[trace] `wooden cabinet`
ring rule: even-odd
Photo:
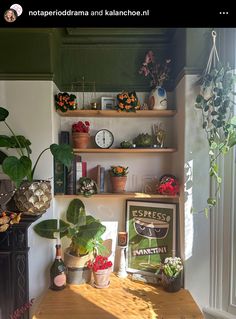
[[[28,227],[41,216],[36,216],[24,215],[19,224],[14,224],[10,229],[5,232],[0,233],[0,319],[8,319],[18,309],[29,303],[29,290],[28,267],[28,253],[29,249],[28,244]],[[21,317],[23,319],[29,319],[29,314],[27,309]]]

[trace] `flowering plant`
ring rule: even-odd
[[[111,261],[108,261],[108,257],[106,257],[101,255],[97,255],[95,259],[93,261],[89,260],[87,264],[87,267],[91,269],[95,272],[99,270],[102,270],[110,268],[113,265]]]
[[[118,101],[118,105],[116,107],[117,110],[120,111],[135,112],[137,108],[138,110],[140,107],[140,105],[135,91],[130,92],[124,91],[123,92],[118,94],[117,97]]]
[[[158,194],[169,195],[178,195],[179,193],[179,183],[176,177],[172,175],[163,175],[160,179],[160,180],[159,184],[157,188],[157,192]]]
[[[180,273],[183,269],[183,265],[182,261],[180,257],[166,257],[164,263],[162,266],[163,272],[167,277],[176,278]]]
[[[0,232],[3,232],[7,230],[10,226],[14,224],[18,224],[20,222],[21,216],[21,212],[20,214],[14,213],[12,212],[8,213],[4,211],[1,213],[0,214]]]
[[[156,62],[155,57],[153,51],[149,50],[146,54],[145,59],[139,71],[139,74],[144,74],[145,77],[149,76],[151,78],[150,85],[153,89],[157,86],[163,86],[163,83],[169,78],[169,74],[170,70],[169,65],[171,61],[170,59],[166,59],[164,64],[162,66],[161,64]]]
[[[110,171],[112,176],[126,176],[128,173],[128,167],[124,168],[126,167],[120,166],[111,166],[111,170]]]
[[[72,132],[88,133],[90,129],[90,123],[88,121],[82,122],[84,121],[78,121],[78,122],[73,124],[72,127]]]
[[[57,111],[58,109],[62,112],[66,112],[68,110],[72,110],[76,109],[77,106],[76,97],[74,94],[69,94],[65,92],[63,93],[59,93],[55,95],[56,109]]]

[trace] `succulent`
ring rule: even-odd
[[[150,134],[146,133],[142,133],[140,134],[136,137],[134,138],[133,143],[136,144],[137,147],[148,147],[152,146],[153,142],[153,138]]]
[[[123,141],[120,143],[120,147],[123,148],[131,148],[132,146],[132,142],[128,141]]]

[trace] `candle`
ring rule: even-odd
[[[127,245],[127,241],[128,233],[126,232],[118,232],[118,245],[121,246],[125,246]]]

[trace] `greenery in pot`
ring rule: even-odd
[[[33,181],[35,170],[37,166],[38,162],[45,151],[50,150],[52,154],[56,160],[62,162],[65,166],[70,167],[73,157],[73,150],[70,145],[64,144],[59,145],[57,144],[52,144],[47,148],[42,151],[39,155],[34,165],[33,165],[30,157],[31,155],[31,151],[30,147],[31,143],[28,139],[21,135],[16,135],[9,125],[6,120],[9,114],[8,110],[0,106],[0,122],[3,122],[9,130],[13,136],[0,135],[0,147],[7,149],[15,149],[18,155],[16,156],[11,156],[4,152],[0,150],[0,162],[3,171],[16,185],[18,188],[25,177],[29,181]]]
[[[214,196],[209,197],[207,201],[208,207],[205,208],[205,213],[208,213],[208,209],[216,205],[222,181],[222,178],[219,174],[219,168],[217,162],[218,158],[227,154],[236,143],[236,116],[234,116],[234,94],[235,96],[234,87],[235,78],[229,66],[224,67],[219,65],[206,74],[201,80],[201,93],[197,96],[195,106],[202,111],[202,128],[205,130],[207,139],[209,144],[209,153],[210,167],[209,172],[210,178],[214,180],[217,186]]]
[[[61,238],[65,236],[71,239],[70,250],[70,254],[77,256],[83,256],[89,253],[94,252],[95,248],[99,255],[104,249],[102,236],[106,229],[106,226],[102,225],[101,222],[90,215],[86,215],[85,207],[83,203],[80,199],[75,199],[70,202],[66,214],[66,222],[60,219],[59,224],[59,230],[57,224],[57,219],[51,219],[45,220],[41,222],[34,226],[34,230],[35,230],[37,234],[43,237],[51,239],[56,239],[55,234],[59,232]]]

